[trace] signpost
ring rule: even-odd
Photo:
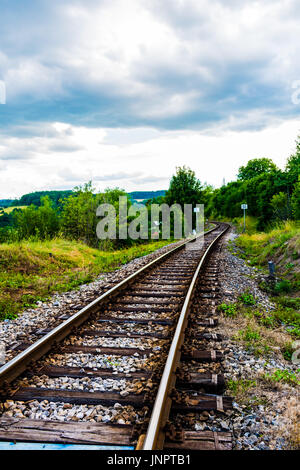
[[[154,231],[151,235],[152,237],[152,235],[156,236],[158,235],[159,237],[159,226],[160,222],[156,220],[154,220],[153,223],[154,223],[154,227],[151,227],[152,232],[154,229]]]
[[[248,205],[246,204],[242,204],[241,206],[241,210],[242,208],[244,212],[244,225],[243,234],[245,231],[245,226],[246,228],[245,219],[245,212],[248,208]]]
[[[200,212],[200,208],[199,207],[195,207],[193,210],[193,212],[197,214],[198,213]],[[196,233],[196,231],[194,228],[193,230],[193,234],[195,237]]]

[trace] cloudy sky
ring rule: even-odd
[[[6,89],[6,104],[0,104],[0,198],[17,197],[27,192],[46,189],[70,189],[91,179],[98,189],[119,186],[129,191],[165,189],[176,166],[185,164],[193,168],[201,181],[220,186],[223,180],[234,181],[239,167],[253,157],[270,157],[282,168],[295,147],[295,140],[300,130],[300,69],[299,52],[300,4],[297,0],[0,0],[0,102],[4,100],[4,84]]]

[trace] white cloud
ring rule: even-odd
[[[97,97],[129,99],[126,104],[128,112],[136,122],[140,119],[163,119],[194,112],[193,97],[198,97],[198,103],[206,104],[213,108],[216,102],[214,94],[221,87],[224,107],[234,93],[238,101],[249,92],[249,81],[255,98],[258,88],[265,86],[266,106],[275,110],[277,97],[269,97],[278,86],[287,107],[291,104],[288,95],[292,81],[300,77],[300,67],[299,60],[300,44],[297,40],[299,27],[299,11],[296,0],[233,1],[211,0],[167,0],[162,1],[116,0],[112,2],[76,1],[65,0],[49,6],[49,15],[41,14],[38,23],[34,14],[25,27],[17,13],[15,29],[20,28],[12,51],[10,25],[4,24],[0,60],[3,77],[7,84],[8,98],[12,100],[30,95],[33,101],[67,97],[88,93]],[[247,103],[248,110],[263,107],[265,103],[254,100]],[[124,103],[120,102],[116,109],[116,119]]]
[[[17,196],[32,190],[65,187],[95,178],[101,190],[111,182],[128,190],[165,188],[176,166],[185,164],[192,167],[202,181],[220,185],[224,176],[227,181],[233,179],[239,167],[249,158],[267,156],[283,167],[285,158],[292,152],[299,127],[299,106],[292,103],[293,82],[300,79],[300,44],[298,40],[300,6],[296,0],[120,0],[53,0],[49,2],[29,2],[27,8],[17,9],[15,0],[3,6],[0,36],[0,79],[5,81],[7,92],[7,104],[0,109],[0,127],[2,135],[0,143],[0,197]]]
[[[0,198],[20,196],[28,191],[56,188],[69,188],[92,179],[98,189],[102,190],[106,187],[118,186],[130,191],[138,189],[145,190],[166,189],[176,166],[188,165],[194,170],[201,181],[220,186],[224,177],[227,182],[235,179],[239,166],[244,165],[249,158],[270,157],[279,167],[284,168],[286,159],[294,150],[295,146],[294,142],[299,130],[299,123],[296,119],[284,122],[276,123],[268,128],[257,131],[234,131],[226,129],[208,133],[193,131],[160,131],[148,129],[106,129],[77,127],[60,123],[55,123],[56,134],[35,139],[2,137],[0,155],[8,151],[8,157],[0,167]],[[22,154],[24,148],[26,159],[9,159],[9,152]],[[64,151],[63,146],[73,146],[73,152],[68,148]]]

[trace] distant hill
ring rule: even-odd
[[[136,191],[127,193],[131,196],[131,198],[134,200],[146,200],[154,198],[161,196],[164,196],[166,192],[166,190],[159,190],[155,191]]]
[[[42,205],[40,201],[41,197],[48,196],[57,206],[59,199],[63,199],[71,195],[73,191],[69,190],[62,190],[60,191],[40,191],[29,193],[24,195],[19,199],[12,201],[14,206],[27,206],[33,204],[37,206],[38,206]]]
[[[4,207],[5,208],[10,206],[13,201],[12,199],[0,199],[0,207]]]
[[[38,191],[26,194],[15,200],[8,199],[4,199],[0,200],[0,207],[21,206],[28,206],[33,204],[39,207],[41,203],[40,201],[41,197],[47,196],[57,205],[59,200],[69,197],[73,192],[70,190],[64,190],[56,191]],[[134,191],[128,193],[133,201],[143,201],[165,195],[166,191],[164,190],[159,190],[155,191]]]

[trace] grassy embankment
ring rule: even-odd
[[[116,251],[102,251],[89,247],[82,243],[60,239],[40,242],[28,241],[6,244],[0,244],[0,320],[15,318],[20,311],[27,307],[33,307],[37,301],[46,299],[55,292],[64,292],[75,288],[84,283],[92,282],[100,273],[112,271],[135,258],[146,255],[169,243],[167,240],[138,245],[129,248]]]
[[[271,352],[278,351],[286,360],[290,360],[294,351],[292,342],[300,338],[300,299],[299,295],[300,285],[300,227],[298,222],[289,222],[279,225],[268,232],[256,232],[252,229],[256,222],[252,220],[250,233],[241,234],[234,242],[233,249],[237,255],[247,260],[249,264],[260,268],[260,287],[268,293],[276,308],[268,311],[260,305],[250,292],[244,292],[235,303],[222,304],[218,307],[223,313],[227,320],[232,320],[231,327],[234,331],[234,339],[242,343],[256,355],[268,356]],[[276,279],[273,283],[266,282],[269,259],[276,263]]]
[[[235,244],[241,249],[241,256],[248,260],[250,264],[261,268],[267,273],[268,261],[273,261],[276,266],[276,282],[272,288],[263,283],[261,287],[267,290],[275,296],[274,301],[285,306],[291,306],[300,309],[300,303],[299,294],[300,288],[300,222],[288,222],[279,225],[268,232],[252,233],[241,234]]]
[[[223,304],[220,308],[227,317],[235,317],[240,313],[247,318],[246,330],[240,332],[240,339],[250,340],[253,344],[262,345],[264,335],[266,340],[264,350],[268,349],[267,344],[272,344],[268,330],[276,330],[280,327],[284,333],[283,337],[289,336],[291,341],[300,337],[300,299],[299,295],[300,285],[300,227],[298,222],[286,222],[267,232],[254,232],[252,228],[250,233],[241,234],[234,243],[238,250],[237,255],[247,260],[249,264],[260,268],[261,278],[260,287],[267,292],[277,307],[267,312],[257,303],[255,298],[246,291],[235,304]],[[276,280],[272,283],[265,281],[263,276],[267,277],[269,259],[276,264]],[[291,357],[292,352],[290,342],[282,345],[282,352],[287,359]]]
[[[234,241],[233,251],[252,265],[258,267],[261,274],[260,287],[268,293],[277,308],[268,311],[258,303],[251,292],[244,292],[235,303],[222,304],[218,307],[223,313],[224,320],[223,325],[232,339],[257,357],[261,357],[267,360],[274,354],[280,359],[285,359],[288,365],[292,363],[292,356],[299,347],[294,342],[300,339],[300,229],[299,222],[287,222],[276,227],[267,232],[255,232],[256,222],[254,218],[247,218],[248,233],[242,234]],[[257,405],[271,406],[272,401],[282,400],[282,404],[286,409],[284,416],[288,416],[288,425],[284,424],[280,432],[284,435],[290,448],[299,448],[300,442],[300,433],[297,415],[297,404],[295,400],[295,394],[292,389],[300,386],[300,369],[294,361],[295,367],[293,371],[288,368],[275,369],[271,372],[246,373],[242,378],[229,381],[227,387],[230,394],[250,411]],[[272,283],[266,282],[263,277],[268,274],[268,263],[271,259],[276,265],[276,280]],[[291,403],[285,403],[280,394],[287,394],[287,399],[292,396]],[[237,228],[240,233],[244,221],[237,220]]]

